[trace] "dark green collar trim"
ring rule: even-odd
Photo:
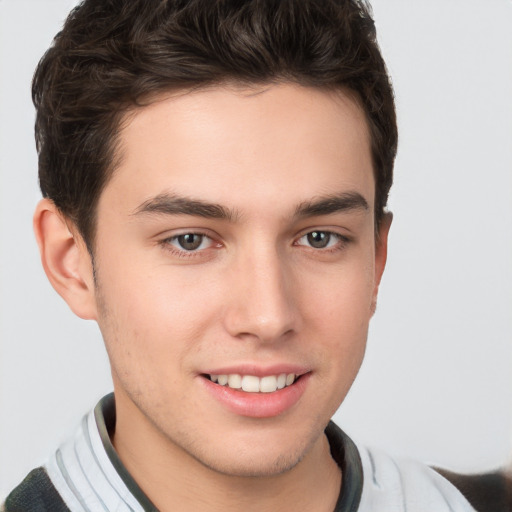
[[[0,504],[0,511],[7,512],[18,512],[22,511],[41,512],[49,511],[54,512],[71,512],[55,488],[46,471],[42,466],[31,471],[19,486],[12,491],[5,500],[4,509]]]
[[[99,433],[105,450],[112,464],[132,495],[134,496],[146,512],[158,512],[158,510],[138,485],[123,464],[115,450],[111,442],[110,437],[115,431],[115,420],[116,418],[114,393],[111,393],[100,400],[94,411],[95,418]]]
[[[364,483],[362,463],[357,447],[349,437],[334,423],[330,421],[325,431],[327,437],[330,445],[331,455],[342,471],[342,483],[339,497],[334,512],[356,512],[359,507]]]
[[[325,431],[330,445],[331,455],[342,471],[342,485],[336,507],[334,512],[356,512],[359,506],[363,485],[363,476],[362,463],[357,448],[350,438],[335,424],[331,420]],[[94,413],[97,426],[104,448],[112,464],[128,489],[137,500],[146,512],[158,512],[158,510],[138,485],[123,464],[116,452],[110,440],[115,430],[115,423],[116,415],[114,394],[112,393],[103,398],[95,408]]]

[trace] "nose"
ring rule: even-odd
[[[299,317],[294,296],[294,282],[291,270],[286,263],[286,258],[279,255],[275,248],[270,248],[252,255],[240,258],[234,266],[234,270],[229,280],[229,285],[227,308],[224,315],[225,327],[232,336],[240,338],[251,338],[267,343],[278,341],[298,329]]]

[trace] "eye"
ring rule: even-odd
[[[185,233],[180,235],[174,236],[164,241],[179,250],[188,252],[192,252],[208,248],[212,245],[212,240],[207,236],[203,234],[197,233]]]
[[[339,245],[344,241],[344,237],[336,233],[328,231],[314,230],[302,236],[297,242],[298,245],[302,245],[309,246],[315,249],[326,249],[333,248]]]

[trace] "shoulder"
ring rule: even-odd
[[[70,512],[68,508],[53,485],[44,468],[40,467],[31,471],[26,477],[7,497],[5,502],[0,510],[4,512]]]
[[[512,476],[504,471],[499,470],[476,474],[462,474],[436,468],[436,470],[460,490],[460,491],[472,504],[477,511],[484,512],[491,509],[495,512],[508,512],[512,511]]]
[[[474,512],[475,510],[459,490],[450,482],[435,470],[426,465],[410,460],[394,458],[378,450],[365,448],[359,448],[363,467],[364,483],[360,508],[361,512],[376,510],[383,512],[399,511],[419,512],[434,510],[438,512]]]

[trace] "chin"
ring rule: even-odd
[[[220,474],[236,477],[256,477],[261,478],[278,476],[294,469],[312,450],[323,433],[323,429],[313,433],[308,430],[304,431],[297,429],[290,435],[289,428],[286,435],[279,431],[279,436],[269,428],[265,433],[247,429],[240,436],[233,432],[225,432],[225,439],[209,439],[212,441],[199,444],[189,444],[186,451],[204,466]]]
[[[218,458],[212,460],[197,458],[198,461],[208,468],[216,472],[227,476],[236,477],[264,478],[269,477],[274,477],[285,473],[293,469],[303,458],[303,454],[271,454],[267,453],[263,454],[254,455],[250,453],[242,454],[238,454],[234,459]]]

